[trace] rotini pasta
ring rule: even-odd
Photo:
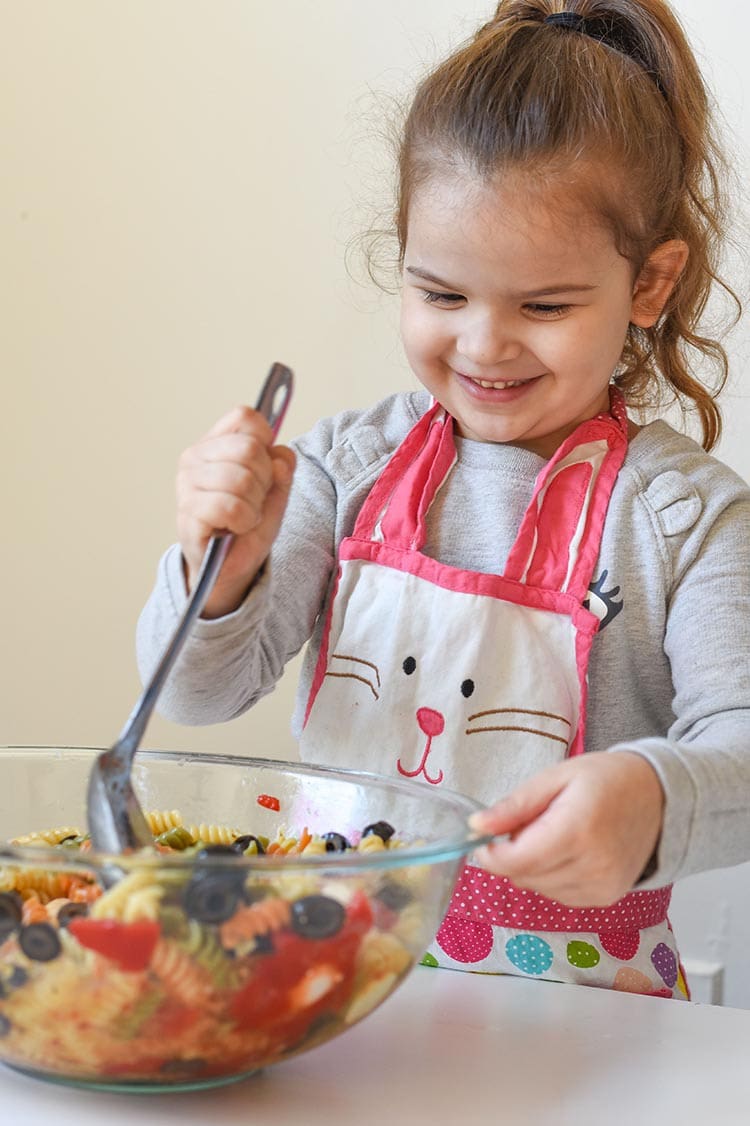
[[[191,952],[172,940],[159,938],[154,948],[149,963],[150,972],[160,980],[166,992],[183,1005],[190,1006],[198,1004],[203,1008],[215,1009],[221,1002],[211,973],[192,956]]]
[[[291,909],[289,901],[279,897],[270,896],[259,902],[238,909],[233,916],[219,927],[222,945],[227,949],[234,950],[243,945],[253,944],[258,936],[265,935],[285,927],[289,922]]]
[[[78,829],[71,827],[58,827],[60,828],[49,829],[33,832],[27,835],[12,839],[9,843],[19,846],[28,846],[39,845],[54,846],[65,840],[79,837]]]
[[[414,889],[405,876],[365,871],[341,882],[322,869],[294,867],[294,857],[352,851],[380,852],[400,845],[384,821],[367,827],[350,842],[342,834],[280,828],[271,840],[216,823],[187,824],[178,810],[147,813],[157,852],[152,863],[136,866],[111,886],[103,887],[89,871],[6,863],[0,870],[0,1027],[4,1059],[71,1076],[166,1082],[249,1071],[328,1036],[337,1021],[342,1028],[379,1002],[422,952],[416,938],[405,942],[402,931],[417,931]],[[64,826],[18,837],[15,843],[86,852],[89,839],[74,826]],[[289,858],[289,867],[227,864],[225,853]],[[158,853],[178,853],[196,861],[188,866],[159,864]]]
[[[146,817],[151,833],[156,837],[161,834],[183,824],[182,817],[179,811],[174,810],[172,811],[151,811],[146,813]]]
[[[188,826],[189,831],[194,841],[212,845],[231,845],[240,834],[240,830],[218,825],[201,823],[201,824]]]

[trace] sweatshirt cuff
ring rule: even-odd
[[[270,562],[268,558],[258,573],[241,605],[233,612],[218,618],[207,619],[198,618],[193,625],[192,632],[195,638],[214,639],[245,633],[264,617],[269,602],[272,582]],[[175,625],[183,612],[188,599],[184,573],[183,558],[179,544],[173,544],[162,558],[163,574]]]
[[[650,890],[660,888],[673,883],[683,872],[689,849],[696,808],[696,794],[693,780],[681,759],[669,744],[660,739],[647,739],[632,743],[624,743],[613,746],[608,753],[626,752],[639,754],[648,761],[657,774],[664,793],[664,807],[662,827],[658,843],[636,885],[636,890]]]

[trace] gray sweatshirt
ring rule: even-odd
[[[663,421],[645,426],[632,440],[611,499],[589,601],[602,620],[590,656],[586,751],[639,752],[654,766],[667,796],[656,869],[640,887],[658,887],[695,872],[750,861],[750,490],[737,475]],[[291,730],[299,736],[335,573],[337,543],[351,532],[360,507],[386,461],[430,403],[425,391],[390,397],[368,410],[347,412],[321,422],[294,443],[298,467],[285,517],[266,572],[237,611],[219,620],[199,620],[160,701],[160,713],[176,722],[193,725],[226,722],[242,713],[275,687],[287,662],[307,643]],[[458,461],[429,512],[425,553],[450,566],[501,574],[544,460],[517,447],[456,438]],[[179,545],[172,546],[160,561],[156,584],[138,622],[137,648],[140,673],[145,679],[173,631],[186,598]],[[365,759],[351,762],[353,768],[368,769]]]

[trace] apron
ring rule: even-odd
[[[627,450],[627,420],[622,396],[613,387],[610,412],[580,424],[541,471],[502,576],[463,570],[422,555],[428,510],[456,461],[452,418],[435,402],[405,438],[370,491],[350,536],[340,544],[338,572],[306,712],[300,748],[302,760],[340,767],[350,766],[351,745],[367,748],[367,769],[455,789],[484,804],[496,800],[545,767],[583,751],[588,659],[600,619],[586,606],[611,491]],[[632,892],[608,908],[570,908],[468,863],[460,876],[443,923],[424,960],[429,964],[484,972],[520,974],[662,996],[688,996],[667,914],[672,888]]]

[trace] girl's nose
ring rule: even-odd
[[[460,355],[475,365],[487,366],[517,358],[521,352],[521,344],[500,318],[495,315],[475,319],[463,329],[457,340],[457,345]]]

